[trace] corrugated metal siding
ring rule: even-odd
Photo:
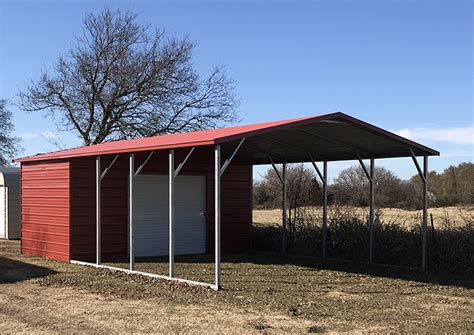
[[[231,164],[224,173],[221,180],[221,249],[223,253],[232,253],[245,251],[250,249],[251,245],[252,204],[252,166],[246,165]],[[207,208],[207,219],[207,252],[212,253],[214,249],[214,177],[212,173],[209,179],[208,185]]]
[[[71,241],[71,258],[77,260],[86,260],[90,261],[95,259],[96,247],[95,208],[96,201],[95,196],[95,158],[84,158],[71,160]],[[102,203],[101,210],[101,244],[102,250],[101,254],[104,261],[126,257],[127,251],[127,157],[121,156],[102,181],[101,190],[102,194],[101,199]],[[113,157],[107,156],[101,159],[102,170],[108,166]]]
[[[44,162],[42,163],[31,163],[22,165],[21,188],[21,200],[22,204],[21,217],[22,225],[21,229],[22,241],[21,247],[22,253],[29,255],[42,256],[64,261],[69,261],[69,229],[70,193],[69,162]]]
[[[222,178],[222,252],[241,252],[250,248],[251,220],[251,201],[252,167],[235,161],[228,168]],[[71,160],[71,258],[79,260],[95,260],[95,162],[94,158],[78,158]],[[127,181],[128,167],[127,163],[128,155],[121,155],[102,183],[102,256],[103,260],[127,256]],[[213,147],[197,148],[181,171],[179,175],[206,175],[206,252],[214,252],[214,185],[213,181],[214,169]],[[168,151],[155,152],[155,154],[141,173],[146,174],[168,174]],[[182,160],[189,150],[176,150],[176,167]],[[136,154],[136,169],[143,162],[147,154]],[[102,159],[102,167],[105,168],[114,156],[110,156]]]

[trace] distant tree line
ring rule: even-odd
[[[474,205],[474,163],[462,163],[456,166],[451,166],[440,173],[431,170],[428,180],[429,206],[437,206]],[[421,184],[419,176],[415,175],[407,180],[400,179],[391,171],[383,167],[375,167],[375,190],[376,194],[375,201],[377,207],[385,207],[411,209],[418,209],[421,205]],[[287,166],[287,178],[288,206],[290,210],[304,206],[321,206],[322,190],[321,183],[313,169],[301,164],[293,164]],[[352,166],[342,171],[328,188],[328,200],[330,204],[334,203],[359,207],[368,206],[369,196],[368,182],[363,170],[360,166]],[[266,209],[281,208],[282,200],[282,188],[280,180],[273,169],[269,169],[261,180],[255,181],[253,196],[254,208]]]
[[[437,206],[468,205],[474,203],[474,163],[462,163],[456,166],[451,166],[444,170],[440,175],[433,171],[429,175],[429,191],[434,195],[433,204]]]

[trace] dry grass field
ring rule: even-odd
[[[19,254],[19,242],[0,240],[0,328],[3,332],[20,333],[102,333],[145,332],[170,333],[250,333],[367,332],[415,332],[438,333],[448,332],[467,333],[474,332],[474,282],[439,278],[418,271],[345,262],[328,261],[259,253],[244,255],[224,255],[223,260],[223,289],[218,291],[104,270],[58,262],[36,257],[27,257]],[[211,258],[205,257],[179,258],[177,266],[181,275],[191,276],[209,269]],[[168,265],[159,261],[139,263],[146,270],[163,271]]]
[[[465,224],[465,219],[469,217],[474,218],[474,207],[445,207],[443,208],[429,208],[428,213],[433,215],[433,221],[436,228],[448,224],[454,226],[461,226]],[[407,210],[395,208],[384,208],[380,210],[384,220],[397,223],[401,225],[409,225],[420,221],[422,213],[420,210]],[[253,210],[253,222],[256,224],[281,224],[281,209],[276,209],[272,210]],[[360,218],[366,218],[368,215],[368,208],[353,208],[346,207],[346,209],[353,212]],[[306,208],[307,211],[316,216],[322,216],[322,208]],[[331,211],[331,207],[329,207],[328,212],[330,216]]]

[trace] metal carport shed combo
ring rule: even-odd
[[[327,200],[327,161],[358,160],[363,168],[368,179],[370,188],[369,262],[372,262],[374,211],[374,161],[379,158],[412,157],[423,184],[423,213],[421,259],[421,268],[426,267],[427,194],[428,156],[440,154],[434,150],[342,113],[333,113],[325,115],[241,126],[103,143],[17,159],[21,164],[21,219],[22,223],[21,248],[23,254],[43,256],[73,263],[109,268],[156,277],[204,285],[217,289],[221,286],[221,246],[223,252],[241,252],[250,248],[252,216],[252,166],[260,164],[284,165],[280,177],[284,199],[286,199],[286,164],[298,162],[312,163],[323,184],[323,218],[322,255],[326,258]],[[177,278],[174,273],[175,254],[194,254],[215,253],[215,279],[212,284]],[[135,271],[135,257],[169,255],[169,272],[167,276]],[[128,270],[104,265],[106,261],[126,257],[129,261]],[[286,201],[284,200],[282,214],[282,251],[285,252],[286,220]],[[416,156],[423,156],[423,167],[418,162]]]

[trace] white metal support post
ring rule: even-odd
[[[214,197],[215,203],[215,289],[217,290],[221,285],[221,250],[220,246],[221,238],[221,146],[216,144],[215,151],[215,174],[214,178],[215,188],[215,193]]]
[[[195,149],[195,147],[192,147],[183,161],[182,161],[175,170],[175,153],[173,148],[169,152],[169,277],[172,278],[174,277],[174,261],[175,251],[174,245],[175,239],[174,240],[175,225],[175,179]]]
[[[280,181],[282,185],[282,228],[281,232],[282,238],[282,253],[285,254],[286,252],[286,236],[287,216],[286,214],[287,210],[287,197],[286,192],[287,194],[286,181],[286,165],[287,164],[283,163],[282,168],[282,174],[279,172],[271,156],[269,156],[269,159],[274,170]]]
[[[374,187],[374,158],[370,158],[370,192],[369,196],[370,196],[369,202],[370,200],[369,207],[370,205],[369,212],[369,263],[373,262],[374,235],[374,204],[375,200]]]
[[[366,176],[369,181],[369,235],[369,263],[373,263],[373,245],[374,223],[374,198],[375,200],[374,193],[374,162],[375,164],[374,158],[370,158],[370,170],[368,171],[364,163],[358,154],[358,159],[361,166]]]
[[[415,154],[412,148],[410,148],[410,152],[415,166],[417,170],[423,185],[422,194],[422,204],[423,210],[422,217],[423,215],[422,230],[421,229],[422,237],[422,269],[425,270],[426,268],[426,250],[427,242],[426,238],[427,232],[427,220],[428,212],[427,214],[428,204],[428,156],[425,154],[423,157],[423,171],[419,164]]]
[[[169,151],[169,277],[173,278],[174,274],[174,232],[175,210],[174,206],[175,198],[174,194],[175,190],[174,182],[175,180],[174,155],[174,151],[173,149]]]
[[[134,211],[133,204],[133,189],[135,174],[134,170],[135,166],[134,159],[134,154],[130,154],[129,159],[129,270],[132,271],[134,270],[134,245],[133,240],[134,242],[133,227],[133,209]]]
[[[101,262],[101,178],[101,157],[97,155],[96,160],[96,216],[96,263],[98,266]]]
[[[287,229],[287,185],[286,172],[287,168],[286,163],[282,163],[282,181],[283,179],[282,186],[282,254],[286,254],[287,247],[286,243]]]
[[[428,204],[428,156],[424,154],[423,160],[424,164],[423,165],[423,173],[424,177],[423,190],[423,215],[422,238],[422,269],[425,270],[426,268],[426,261],[427,239],[427,220],[428,212],[427,214]]]
[[[322,197],[323,202],[322,235],[322,257],[326,259],[327,243],[327,161],[323,161],[323,172],[321,172],[311,154],[309,156],[312,164],[314,168],[321,180],[323,188]]]
[[[221,178],[223,174],[232,161],[243,144],[246,139],[245,137],[241,139],[239,143],[230,156],[224,163],[221,168],[221,145],[215,145],[215,163],[214,167],[215,171],[214,181],[215,185],[215,192],[214,196],[215,204],[215,282],[214,289],[218,290],[221,285]],[[192,151],[191,151],[185,159],[185,161],[187,160]]]
[[[328,201],[327,197],[328,193],[327,180],[327,161],[323,161],[323,177],[324,181],[323,186],[323,231],[322,242],[323,254],[323,258],[326,258],[327,250],[327,207]]]

